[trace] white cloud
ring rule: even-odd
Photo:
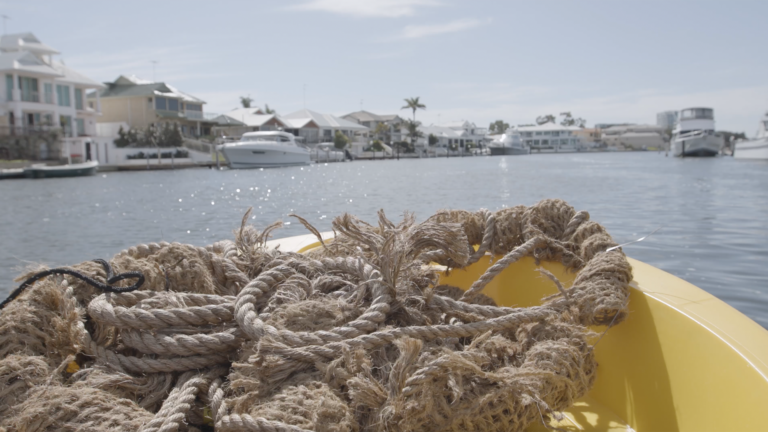
[[[319,11],[363,17],[384,17],[391,18],[407,16],[413,16],[416,12],[417,8],[439,6],[440,2],[436,0],[310,0],[304,3],[289,7],[290,10],[309,11]]]
[[[400,34],[400,38],[409,39],[418,38],[435,35],[462,31],[481,25],[482,21],[477,19],[463,19],[442,24],[422,25],[409,25],[403,28],[402,32]]]

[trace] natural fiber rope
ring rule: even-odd
[[[148,432],[182,430],[203,419],[203,404],[209,407],[215,429],[241,431],[374,430],[519,430],[564,408],[591,388],[596,368],[586,325],[615,325],[625,318],[631,270],[621,250],[603,252],[615,244],[602,227],[560,200],[545,200],[531,207],[516,207],[495,212],[442,211],[418,225],[409,213],[399,225],[380,214],[377,227],[347,215],[334,219],[335,240],[306,255],[266,249],[263,244],[277,223],[260,232],[246,225],[247,213],[234,241],[221,241],[204,248],[174,243],[155,243],[129,248],[98,269],[87,262],[66,271],[49,271],[43,276],[66,275],[64,280],[31,276],[9,300],[0,318],[0,343],[0,396],[0,414],[9,411],[0,427],[24,425],[52,429],[57,423],[41,423],[25,415],[46,410],[34,402],[40,385],[53,385],[63,390],[84,385],[133,399],[130,410],[162,405],[141,428]],[[579,273],[570,289],[546,272],[559,291],[540,306],[528,308],[497,307],[481,294],[484,287],[510,265],[527,256],[560,262]],[[503,255],[465,292],[455,297],[438,293],[432,260],[450,267],[464,267],[481,259],[490,252]],[[146,278],[145,290],[130,292],[113,284],[127,277]],[[109,416],[110,406],[78,401],[100,417]],[[62,352],[43,372],[34,373],[43,356]],[[36,314],[39,324],[26,325],[21,317]],[[41,324],[56,328],[52,336],[38,330]],[[298,219],[319,237],[319,232],[304,219]],[[82,371],[66,378],[73,364]],[[120,428],[101,422],[98,430]],[[124,272],[113,276],[112,266]],[[107,291],[100,295],[89,286]]]

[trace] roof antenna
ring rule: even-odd
[[[3,22],[3,35],[6,35],[7,33],[7,20],[11,19],[10,18],[9,16],[2,14],[4,15],[0,15],[1,18],[2,16]]]
[[[155,75],[155,67],[158,62],[154,60],[150,60],[150,61],[152,64],[152,80],[154,84],[156,82]]]

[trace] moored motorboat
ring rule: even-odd
[[[530,149],[524,145],[521,139],[520,133],[516,130],[510,127],[506,132],[494,139],[488,146],[491,155],[521,155],[530,154]]]
[[[567,430],[624,431],[764,431],[764,421],[758,414],[768,402],[768,331],[727,304],[693,285],[654,267],[630,258],[633,277],[631,285],[628,320],[595,338],[594,350],[599,367],[596,381],[591,391],[562,412],[562,420],[552,420],[551,426]],[[531,256],[510,265],[482,291],[503,306],[529,307],[540,304],[541,298],[559,292],[538,270],[542,267],[552,273],[568,288],[578,275],[567,271],[560,263],[538,262]],[[485,258],[466,268],[441,274],[439,283],[468,289],[492,263]],[[321,246],[314,235],[306,235],[271,241],[270,245],[284,251],[305,252]],[[527,430],[546,431],[544,426],[535,424]],[[323,233],[324,240],[333,239],[333,233]],[[593,329],[601,334],[607,329],[602,327]]]
[[[760,122],[757,134],[755,138],[751,140],[744,140],[736,142],[734,145],[733,157],[739,159],[768,159],[768,112],[766,112]]]
[[[720,153],[724,145],[724,138],[715,134],[715,125],[713,109],[709,108],[688,108],[681,111],[671,139],[670,144],[673,156],[680,157],[688,157],[715,156]]]
[[[88,176],[96,174],[99,165],[97,161],[85,161],[87,162],[62,165],[55,165],[35,164],[23,169],[24,176],[28,178],[54,178],[69,177]]]
[[[261,131],[245,133],[239,141],[220,145],[216,148],[222,152],[230,168],[263,168],[305,165],[310,163],[310,153],[308,149],[300,146],[296,143],[294,135],[280,131]]]
[[[24,178],[25,176],[23,168],[11,168],[9,169],[0,169],[0,179],[7,179]]]

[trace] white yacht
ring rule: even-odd
[[[217,147],[223,154],[230,168],[260,168],[305,165],[310,163],[310,154],[309,150],[298,145],[293,134],[280,131],[261,131],[244,133],[239,142],[221,144]]]
[[[530,154],[530,149],[524,145],[519,132],[513,128],[509,128],[506,132],[493,140],[488,146],[491,155],[517,155]]]
[[[680,114],[670,142],[670,145],[673,156],[680,157],[705,156],[715,156],[719,154],[724,145],[724,138],[715,134],[715,123],[712,108],[688,108],[680,111]]]
[[[760,122],[758,132],[756,138],[751,140],[743,140],[735,143],[733,157],[739,159],[768,159],[768,112],[766,112]]]

